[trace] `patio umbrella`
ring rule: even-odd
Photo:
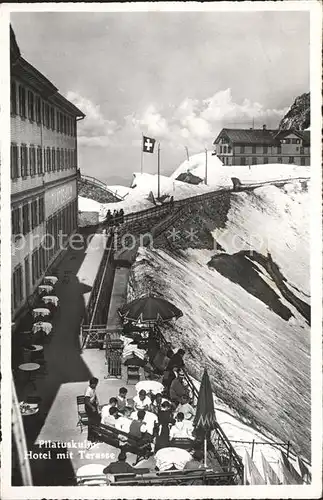
[[[147,296],[135,300],[123,306],[119,311],[120,315],[126,320],[144,323],[150,323],[159,321],[162,322],[175,318],[179,318],[183,315],[182,311],[174,305],[161,297]]]
[[[194,425],[195,429],[199,429],[204,431],[204,464],[206,467],[207,445],[207,432],[212,430],[212,429],[216,428],[217,424],[214,407],[213,399],[213,395],[207,369],[205,368],[200,388],[197,405],[196,412],[194,420]]]

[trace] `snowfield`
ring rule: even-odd
[[[194,185],[175,180],[182,172],[189,172],[203,179],[205,178],[205,152],[194,155],[188,160],[184,161],[174,172],[170,177],[160,176],[160,191],[161,195],[173,196],[175,200],[191,197],[219,189],[232,187],[231,177],[237,177],[243,182],[249,183],[301,178],[310,178],[310,167],[301,167],[296,165],[274,164],[248,166],[224,166],[217,156],[213,156],[211,151],[207,151],[208,163],[207,184]],[[99,214],[99,220],[104,220],[108,208],[112,211],[123,208],[126,213],[140,211],[154,206],[153,202],[147,198],[151,192],[157,198],[158,186],[158,175],[134,173],[131,188],[123,186],[107,186],[111,191],[116,192],[121,196],[125,196],[124,200],[116,203],[100,204],[95,208]]]
[[[147,286],[151,287],[152,292],[163,295],[183,311],[183,315],[172,328],[168,328],[165,334],[176,347],[184,347],[189,371],[197,380],[201,379],[204,367],[207,367],[218,404],[225,405],[241,423],[248,423],[250,432],[256,429],[281,441],[291,441],[294,449],[309,460],[310,454],[310,329],[305,319],[281,294],[272,279],[261,265],[257,266],[258,274],[274,291],[282,305],[287,307],[293,315],[287,322],[262,301],[208,265],[216,251],[192,249],[182,251],[181,255],[171,254],[160,249],[140,248],[137,260],[133,267],[128,300],[148,292]],[[242,249],[232,247],[232,235],[238,235],[237,240],[244,249],[253,249],[259,252],[254,235],[269,239],[269,250],[287,280],[287,285],[304,300],[309,301],[309,243],[308,212],[309,195],[296,182],[283,189],[272,186],[258,188],[254,192],[234,194],[226,228],[219,230],[214,229],[214,235],[229,255]],[[235,429],[223,427],[228,436]],[[266,256],[266,244],[263,249]]]

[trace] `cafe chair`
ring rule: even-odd
[[[85,396],[81,395],[83,396],[77,396],[76,401],[77,399],[77,408],[78,418],[77,427],[80,426],[81,434],[83,430],[83,426],[87,426],[88,424],[88,417],[85,410]]]
[[[139,373],[140,368],[139,366],[129,365],[127,367],[127,383],[133,382],[136,383],[140,381],[140,371]]]

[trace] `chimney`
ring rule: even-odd
[[[266,130],[266,124],[263,125],[263,130]]]

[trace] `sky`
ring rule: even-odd
[[[110,12],[99,13],[29,12],[11,14],[11,21],[22,56],[54,83],[61,93],[81,109],[87,116],[78,125],[79,166],[82,173],[96,177],[109,184],[130,185],[133,172],[141,172],[141,134],[157,139],[160,144],[161,173],[169,176],[186,157],[186,147],[189,155],[213,148],[212,143],[223,127],[252,127],[253,121],[256,128],[266,124],[268,128],[275,128],[297,96],[309,90],[309,14],[305,12]],[[157,150],[153,154],[143,153],[143,171],[150,173],[157,173]]]

